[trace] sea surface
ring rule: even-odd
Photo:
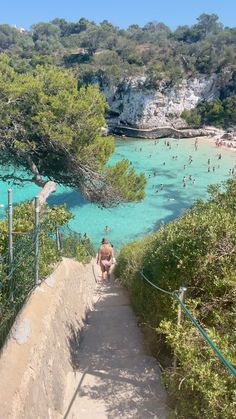
[[[48,201],[50,205],[66,203],[67,207],[71,210],[74,216],[70,223],[72,229],[83,234],[87,234],[97,246],[105,234],[117,249],[123,244],[158,229],[161,223],[167,223],[182,214],[186,209],[190,207],[197,198],[208,199],[207,189],[208,185],[218,183],[230,177],[229,172],[236,164],[236,151],[215,148],[215,144],[200,138],[197,150],[193,139],[148,140],[132,139],[116,139],[116,151],[108,162],[111,164],[123,158],[129,159],[137,172],[144,172],[148,180],[145,199],[141,202],[122,204],[115,208],[105,209],[99,208],[85,200],[77,190],[59,186],[56,193],[51,196]],[[13,185],[13,199],[14,203],[33,198],[38,193],[39,188],[33,184],[27,183],[22,187]],[[0,181],[0,217],[3,217],[7,202],[7,190],[10,185]],[[111,230],[106,234],[104,230],[106,225]],[[186,186],[184,186],[183,179],[184,175],[186,179]],[[221,152],[221,159],[218,158]]]

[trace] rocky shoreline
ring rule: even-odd
[[[112,134],[128,137],[147,139],[166,138],[174,138],[178,139],[183,138],[192,138],[197,137],[208,136],[213,137],[220,134],[222,135],[222,131],[214,128],[214,127],[194,129],[193,128],[183,129],[177,129],[173,127],[159,127],[148,129],[142,129],[130,127],[122,125],[109,125],[109,132]]]

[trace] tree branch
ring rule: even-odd
[[[34,178],[25,178],[18,176],[14,175],[14,173],[6,175],[0,175],[0,179],[3,181],[13,180],[14,181],[23,182],[21,183],[25,182],[28,182],[35,183],[35,182]]]

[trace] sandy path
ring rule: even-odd
[[[160,418],[166,418],[166,409],[165,392],[160,381],[160,371],[155,359],[147,354],[144,347],[142,334],[137,325],[137,320],[132,311],[127,294],[120,286],[112,282],[98,285],[98,300],[94,310],[89,314],[86,327],[83,333],[79,348],[75,348],[73,362],[77,370],[76,374],[78,384],[73,396],[68,402],[64,419],[76,419],[135,418],[139,419]]]

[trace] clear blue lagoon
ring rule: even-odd
[[[197,152],[194,146],[194,140],[190,139],[177,140],[173,139],[168,140],[164,139],[155,144],[155,140],[117,139],[116,144],[116,150],[109,163],[125,158],[129,159],[138,172],[145,172],[148,179],[146,190],[146,198],[141,202],[123,204],[115,208],[105,209],[99,208],[85,200],[77,190],[59,186],[56,193],[51,196],[48,201],[50,205],[66,203],[74,215],[74,219],[70,223],[70,228],[83,234],[86,232],[97,246],[104,235],[108,235],[114,245],[117,249],[124,243],[158,229],[161,223],[165,223],[177,217],[190,207],[197,198],[207,199],[207,186],[225,180],[229,177],[229,170],[236,165],[236,154],[233,150],[217,149],[213,143],[200,139]],[[13,185],[13,197],[14,203],[33,198],[38,193],[39,187],[29,183],[22,187]],[[3,203],[6,209],[8,184],[0,181],[0,217],[4,214]],[[109,234],[103,232],[106,225],[110,228]],[[211,172],[208,172],[208,161],[210,157]],[[183,186],[183,176],[186,176],[186,187]],[[170,142],[171,147],[166,147],[166,141]],[[222,159],[218,158],[218,153],[222,153]],[[194,160],[189,164],[189,156]],[[192,181],[188,179],[192,175]],[[164,184],[161,190],[160,184]]]

